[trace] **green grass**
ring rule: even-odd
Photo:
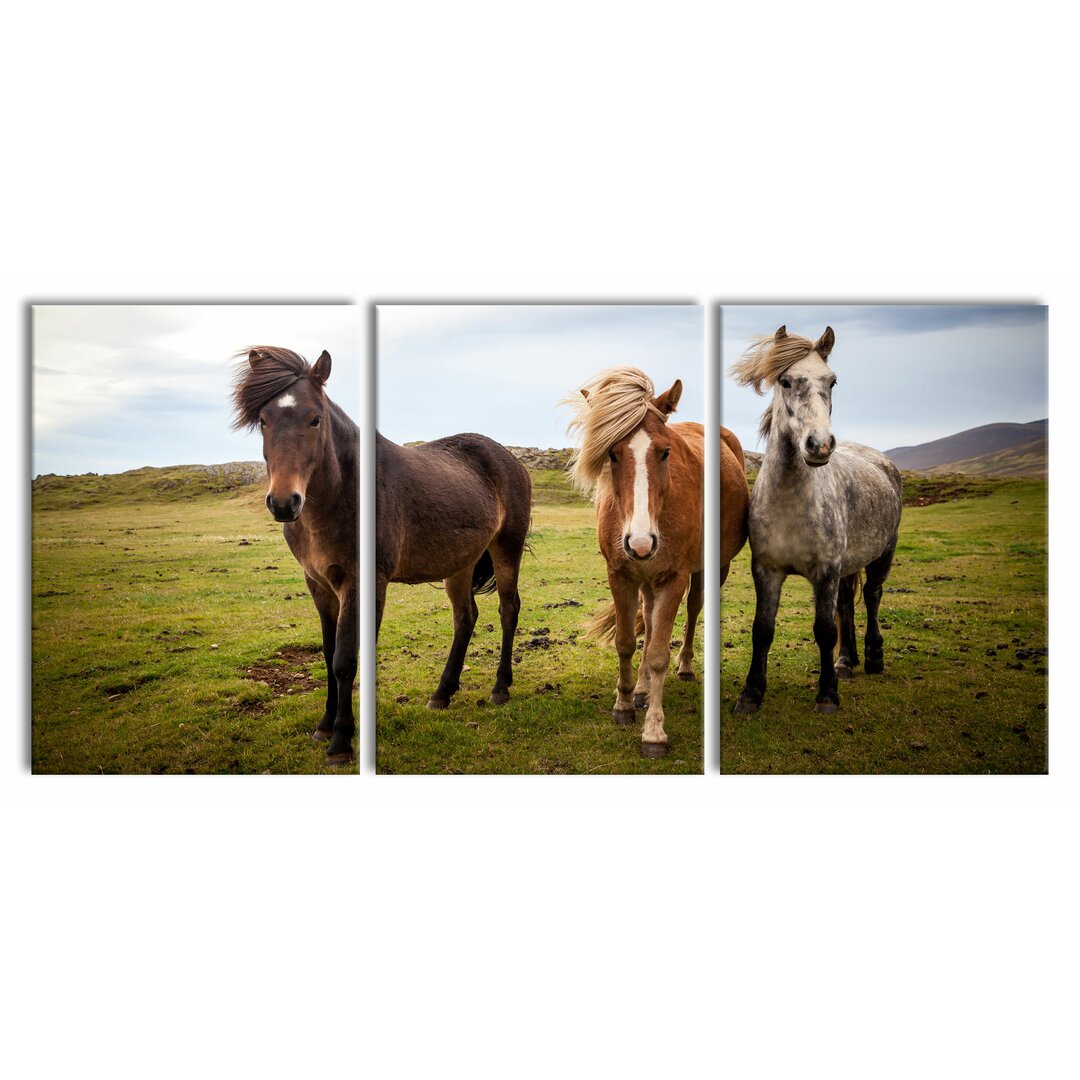
[[[314,744],[309,735],[323,712],[326,675],[317,616],[298,565],[262,505],[262,486],[236,488],[185,470],[145,470],[116,477],[47,477],[34,483],[32,530],[32,763],[35,773],[281,773],[352,772],[325,766],[325,747]]]
[[[674,678],[674,661],[665,688],[665,727],[671,743],[666,759],[644,760],[639,753],[642,712],[636,725],[620,728],[611,718],[617,672],[615,648],[582,638],[581,623],[601,605],[610,602],[604,559],[597,547],[594,509],[569,489],[564,473],[553,470],[534,471],[532,554],[525,555],[520,585],[522,603],[510,703],[499,707],[487,704],[498,660],[500,635],[496,596],[478,596],[480,614],[459,691],[446,711],[427,710],[426,701],[437,685],[452,638],[451,609],[441,587],[390,585],[377,654],[377,767],[381,773],[700,773],[702,769],[702,682],[687,683]],[[696,670],[702,675],[700,637]],[[685,623],[681,614],[675,629],[680,636]]]
[[[754,600],[747,548],[735,561],[722,595],[722,771],[729,773],[1039,773],[1047,771],[1047,655],[1047,592],[1047,485],[1043,480],[979,480],[957,499],[905,507],[896,559],[881,605],[886,669],[883,676],[868,676],[859,667],[853,680],[840,683],[841,710],[832,716],[813,713],[818,655],[812,636],[812,594],[808,582],[794,576],[785,583],[770,660],[766,698],[757,715],[731,713],[749,667]],[[934,498],[934,480],[905,481],[909,498]],[[860,598],[855,616],[861,657],[865,615]]]

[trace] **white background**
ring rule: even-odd
[[[173,8],[107,2],[23,5],[7,13],[0,83],[4,112],[3,332],[8,348],[7,722],[3,739],[2,1051],[13,1076],[291,1076],[367,1070],[371,1076],[1076,1076],[1077,969],[1075,646],[1069,376],[1076,362],[1075,34],[1057,4],[755,5],[381,5],[192,3]],[[29,591],[26,302],[109,300],[667,299],[700,300],[1004,299],[1050,303],[1053,453],[1051,776],[1028,778],[33,778],[26,774]]]

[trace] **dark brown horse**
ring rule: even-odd
[[[358,610],[357,605],[359,504],[358,429],[345,412],[325,395],[324,386],[331,372],[331,357],[325,350],[313,366],[297,354],[284,348],[258,346],[250,349],[238,370],[233,395],[236,428],[260,428],[269,480],[266,508],[282,524],[285,540],[301,567],[320,617],[324,655],[329,673],[326,709],[312,736],[318,741],[329,741],[327,760],[332,763],[350,762],[355,727],[352,698],[358,655]]]
[[[478,615],[474,594],[498,590],[502,635],[501,656],[490,700],[494,705],[507,702],[513,677],[512,652],[520,605],[518,574],[529,531],[531,508],[531,481],[527,470],[501,445],[479,434],[460,434],[412,447],[401,447],[376,433],[376,603],[377,633],[381,624],[388,582],[412,584],[442,581],[453,608],[454,638],[442,677],[427,706],[445,709],[459,686],[460,673]]]
[[[741,444],[736,436],[727,428],[721,426],[721,486],[720,523],[720,585],[724,583],[728,574],[731,562],[746,543],[748,536],[748,518],[749,492],[745,469],[745,460]]]

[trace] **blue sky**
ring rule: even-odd
[[[565,432],[568,413],[557,404],[603,368],[621,365],[637,366],[652,378],[659,394],[681,377],[684,392],[676,419],[705,422],[703,308],[694,305],[446,306],[394,305],[378,307],[377,420],[381,433],[396,442],[432,439],[464,431],[477,431],[505,444],[546,448],[572,445]]]
[[[829,361],[839,380],[833,399],[833,429],[835,436],[885,450],[925,442],[996,421],[1024,423],[1048,417],[1047,308],[1023,305],[724,305],[722,312],[722,417],[749,450],[763,450],[757,438],[757,423],[770,398],[738,386],[726,373],[756,335],[771,334],[784,323],[789,331],[816,340],[829,324],[835,330],[836,342]]]
[[[33,473],[112,473],[145,466],[218,463],[261,458],[261,443],[257,435],[230,431],[230,398],[234,351],[255,344],[286,346],[313,361],[324,348],[330,352],[334,363],[326,392],[356,419],[363,343],[358,308],[345,305],[138,305],[96,305],[92,306],[35,306],[33,313]]]

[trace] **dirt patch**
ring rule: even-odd
[[[959,475],[948,475],[940,477],[927,476],[920,474],[904,473],[903,505],[921,507],[961,499],[985,497],[991,493],[993,485]]]
[[[270,659],[253,665],[245,670],[245,678],[267,684],[275,697],[316,690],[322,686],[321,682],[313,678],[309,670],[311,663],[322,657],[321,649],[316,646],[285,646],[278,650],[276,660]]]

